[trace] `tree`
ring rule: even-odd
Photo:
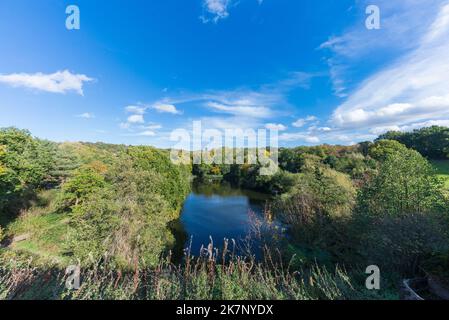
[[[395,141],[387,140],[381,140],[369,151],[373,156],[381,161],[377,172],[373,178],[365,184],[359,194],[359,213],[371,215],[400,215],[404,214],[428,212],[441,209],[444,205],[442,191],[442,182],[435,176],[431,165],[418,152],[406,148]]]
[[[62,187],[62,188],[59,200],[59,205],[60,209],[65,210],[74,206],[76,206],[85,200],[91,195],[105,187],[106,183],[105,182],[104,176],[100,174],[93,169],[88,167],[86,167],[78,170],[71,179],[68,180]]]
[[[378,140],[395,140],[403,144],[409,148],[411,148],[421,153],[425,157],[432,159],[445,159],[449,158],[449,127],[432,126],[430,127],[424,128],[410,132],[405,132],[391,131],[380,136]]]
[[[300,175],[300,179],[290,192],[279,197],[276,204],[282,220],[289,226],[290,242],[300,248],[309,248],[313,250],[323,250],[337,255],[341,254],[342,236],[346,233],[340,228],[347,225],[347,221],[351,220],[352,211],[355,204],[356,191],[351,180],[347,175],[328,168],[317,168],[314,170]]]
[[[48,174],[53,164],[53,160],[51,148],[51,143],[33,138],[28,131],[14,128],[5,128],[0,130],[0,211],[15,203],[15,207],[24,203],[42,183],[44,179]]]
[[[386,160],[390,156],[396,154],[403,154],[409,151],[407,147],[397,141],[393,140],[379,140],[374,144],[369,147],[369,155],[374,159],[382,162]]]

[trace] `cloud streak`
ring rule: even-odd
[[[14,87],[20,87],[53,93],[65,94],[69,92],[74,92],[80,95],[84,94],[83,89],[84,83],[95,80],[83,74],[74,74],[67,70],[63,71],[59,71],[51,74],[37,73],[32,74],[26,73],[16,73],[5,75],[0,73],[0,82]]]
[[[449,81],[449,1],[434,0],[424,3],[413,0],[406,0],[400,3],[385,1],[379,1],[382,17],[382,29],[378,31],[369,31],[358,26],[351,29],[341,36],[331,38],[320,47],[331,50],[333,55],[328,61],[330,68],[330,77],[334,84],[335,94],[345,99],[333,112],[325,128],[310,127],[309,132],[324,141],[348,144],[373,139],[389,130],[398,130],[407,131],[431,125],[447,125],[449,121],[449,93],[447,89]],[[383,60],[383,66],[354,86],[343,80],[350,77],[351,72],[379,54],[395,56],[394,61]]]

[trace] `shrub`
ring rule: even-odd
[[[355,200],[356,191],[351,181],[348,176],[330,169],[324,168],[318,168],[311,172],[302,174],[296,186],[287,194],[282,196],[277,202],[277,206],[283,220],[287,223],[292,240],[295,245],[312,247],[319,250],[326,250],[332,247],[338,246],[341,220],[348,219],[351,215]]]
[[[15,212],[25,205],[29,199],[33,197],[37,188],[42,185],[53,164],[52,152],[53,144],[33,138],[28,131],[11,128],[2,128],[0,131],[0,212],[6,209],[10,212]]]
[[[139,150],[132,150],[131,155],[125,154],[108,170],[105,182],[99,187],[94,183],[95,190],[90,188],[87,197],[73,208],[71,227],[73,231],[70,235],[68,250],[74,253],[74,258],[79,259],[84,263],[91,264],[100,260],[104,260],[120,269],[127,269],[137,267],[155,266],[158,262],[161,255],[174,245],[174,238],[169,229],[169,223],[178,217],[180,204],[183,200],[188,178],[182,168],[170,173],[173,168],[168,164],[169,160],[160,153],[151,148],[139,148]],[[167,193],[166,187],[171,189],[173,193]]]
[[[381,149],[376,147],[373,152],[381,159],[383,159],[379,166],[377,174],[370,180],[366,183],[359,193],[358,200],[358,212],[370,215],[374,214],[379,215],[393,215],[439,211],[447,211],[447,204],[442,193],[442,182],[434,175],[434,171],[430,164],[416,151],[400,147],[399,145],[399,151],[386,148],[381,152],[377,152]],[[398,147],[397,142],[392,144],[394,148]],[[386,141],[382,141],[378,144],[383,146]]]
[[[98,173],[98,172],[91,168],[84,167],[75,172],[72,178],[70,178],[67,182],[63,184],[59,197],[58,202],[58,206],[60,210],[66,210],[73,207],[78,205],[82,202],[86,200],[90,195],[97,192],[106,186],[106,184],[104,176]]]
[[[449,249],[448,225],[444,220],[441,215],[425,213],[417,213],[397,216],[366,217],[356,216],[353,228],[353,233],[358,239],[353,243],[358,243],[357,250],[365,265],[377,265],[384,270],[392,271],[411,276],[420,271],[419,268],[426,259],[435,253],[444,251]]]

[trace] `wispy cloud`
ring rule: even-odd
[[[87,119],[91,119],[95,118],[95,115],[91,113],[87,112],[85,113],[83,113],[76,116],[76,117],[81,118]]]
[[[270,117],[271,111],[269,108],[252,104],[252,102],[248,100],[244,100],[242,101],[236,101],[232,104],[225,104],[214,102],[210,102],[206,103],[206,106],[215,111],[222,113],[227,113],[232,115],[249,117],[258,118],[266,118]]]
[[[70,92],[74,92],[80,95],[83,95],[83,87],[86,82],[94,81],[93,79],[83,74],[74,74],[67,70],[63,71],[59,71],[51,74],[38,73],[30,74],[26,73],[0,74],[0,83],[4,83],[14,87],[22,87],[47,92],[64,94]]]
[[[320,138],[317,136],[311,135],[310,133],[304,132],[299,132],[297,133],[284,133],[279,136],[279,140],[282,141],[288,142],[292,141],[299,142],[305,142],[309,144],[316,144],[320,143]]]
[[[271,130],[284,131],[288,129],[285,125],[281,124],[269,123],[265,125],[265,128],[269,130]]]
[[[360,86],[345,102],[336,109],[332,117],[332,123],[339,128],[353,129],[370,127],[405,126],[415,123],[449,118],[449,96],[448,92],[449,72],[449,1],[440,7],[439,13],[425,33],[416,41],[417,47],[401,57],[394,63],[388,66],[367,79]]]
[[[157,134],[153,131],[149,130],[145,130],[145,131],[140,132],[135,135],[140,136],[152,137],[156,135]]]
[[[319,47],[324,52],[329,52],[330,56],[326,60],[329,66],[329,76],[333,84],[335,96],[346,98],[357,82],[353,80],[354,72],[364,68],[370,60],[381,55],[386,57],[404,53],[417,47],[418,43],[417,39],[426,33],[443,0],[429,0],[424,2],[415,0],[392,1],[388,0],[377,0],[375,4],[379,6],[381,14],[381,30],[367,30],[364,26],[365,15],[360,13],[360,18],[355,25],[349,28],[341,35],[333,35]],[[367,6],[373,2],[362,0],[353,9],[364,13]]]
[[[230,15],[228,10],[232,0],[203,0],[203,6],[204,14],[199,18],[205,23],[212,22],[216,23],[221,20],[226,18]]]
[[[431,0],[424,2],[413,0],[404,0],[399,3],[383,0],[379,0],[378,4],[381,10],[382,20],[382,29],[374,31],[365,30],[362,22],[347,30],[343,35],[330,37],[328,41],[321,45],[321,49],[330,50],[331,56],[328,60],[330,71],[329,75],[334,85],[334,93],[345,100],[335,109],[326,126],[319,127],[313,124],[303,133],[318,137],[322,141],[346,144],[373,139],[389,130],[399,130],[406,131],[431,125],[449,125],[449,94],[447,89],[449,81],[449,0]],[[354,71],[365,70],[366,64],[380,54],[391,59],[385,58],[381,68],[376,69],[363,80],[351,80]],[[306,125],[304,119],[300,119],[297,125]],[[360,7],[369,3],[361,0]],[[292,135],[283,138],[293,138]]]
[[[145,113],[146,107],[142,106],[137,106],[131,105],[126,107],[125,106],[125,111],[128,113],[143,115]]]
[[[171,104],[159,103],[157,103],[150,107],[150,108],[155,110],[160,113],[167,113],[177,115],[179,115],[183,113],[177,109],[175,105]]]
[[[282,112],[286,107],[290,107],[288,100],[288,95],[292,90],[299,89],[305,90],[309,89],[311,80],[315,77],[322,76],[321,74],[308,73],[302,72],[292,72],[285,78],[277,82],[261,85],[255,89],[244,88],[222,91],[217,91],[211,90],[200,93],[184,94],[176,96],[166,97],[161,100],[160,104],[165,105],[172,105],[192,103],[202,106],[208,110],[218,114],[226,114],[230,116],[257,119],[269,119]]]
[[[318,119],[316,116],[309,116],[305,118],[301,118],[294,122],[292,125],[297,128],[301,128],[305,126],[307,124],[311,122],[315,122],[319,120]]]

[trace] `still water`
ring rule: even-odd
[[[218,183],[197,184],[193,188],[192,192],[185,201],[180,219],[180,227],[184,234],[181,238],[178,235],[178,245],[182,244],[184,248],[189,247],[192,240],[191,253],[197,257],[203,244],[206,248],[210,241],[210,236],[214,241],[214,246],[218,248],[222,247],[224,238],[231,239],[238,241],[244,239],[248,233],[250,226],[250,212],[263,217],[263,209],[268,198],[267,196],[259,193],[234,188]]]

